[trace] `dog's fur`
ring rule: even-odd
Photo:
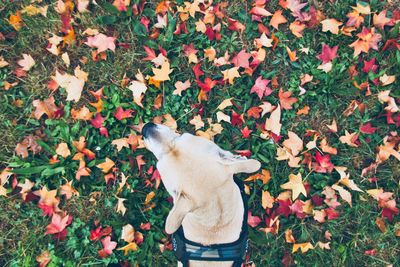
[[[234,155],[222,149],[208,139],[186,133],[180,135],[164,125],[153,125],[144,138],[145,145],[156,157],[158,161],[157,166],[163,183],[167,190],[174,200],[174,205],[167,218],[165,228],[167,234],[172,234],[182,225],[186,239],[206,245],[235,242],[239,237],[243,219],[244,208],[239,188],[233,180],[233,174],[242,172],[249,173],[257,171],[260,167],[260,163],[256,160]],[[191,261],[189,266],[231,266],[233,262],[211,262]]]

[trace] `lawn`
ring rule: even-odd
[[[80,0],[8,0],[0,4],[0,266],[106,266],[112,262],[126,266],[172,266],[176,264],[169,236],[163,230],[166,217],[172,205],[156,167],[156,158],[144,148],[141,130],[143,124],[151,121],[164,124],[180,132],[189,132],[212,140],[222,148],[260,161],[263,168],[256,174],[242,175],[249,198],[250,251],[247,266],[400,266],[400,139],[398,130],[400,125],[400,14],[397,1],[305,0],[208,1]]]

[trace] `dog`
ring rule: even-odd
[[[234,180],[233,175],[237,173],[251,173],[259,170],[261,164],[256,160],[232,154],[231,152],[222,149],[213,142],[205,138],[187,133],[180,134],[166,126],[160,124],[146,123],[142,130],[143,139],[147,149],[153,153],[157,160],[157,168],[161,176],[162,182],[173,199],[173,207],[166,218],[165,230],[167,234],[176,234],[179,230],[183,231],[185,240],[204,246],[206,250],[210,247],[216,247],[220,244],[234,243],[240,238],[242,230],[247,228],[247,212],[245,208],[246,202],[242,200],[241,190]],[[184,262],[178,261],[178,266],[238,266],[242,265],[233,265],[234,261],[212,261],[212,256],[207,263],[202,260],[192,260]]]

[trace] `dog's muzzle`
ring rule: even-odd
[[[144,138],[148,138],[154,133],[156,128],[157,128],[157,125],[151,122],[148,123],[147,123],[143,126],[142,130],[142,134]]]

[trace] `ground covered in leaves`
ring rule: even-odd
[[[259,160],[263,167],[256,175],[242,175],[249,198],[250,253],[247,261],[253,266],[399,266],[400,231],[399,210],[400,148],[399,125],[400,14],[397,1],[330,1],[270,0],[215,2],[209,0],[186,2],[180,1],[104,0],[15,0],[0,2],[0,266],[101,266],[116,262],[129,266],[166,266],[175,264],[169,237],[163,231],[166,216],[171,206],[171,200],[161,184],[154,157],[144,149],[141,131],[143,124],[150,121],[165,124],[182,132],[190,132],[213,140],[224,149]]]

